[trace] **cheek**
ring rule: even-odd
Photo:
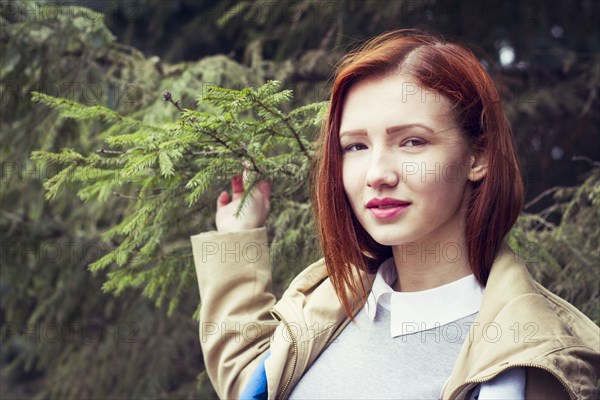
[[[357,201],[360,201],[361,178],[359,173],[360,169],[355,166],[354,167],[348,163],[343,163],[342,170],[342,181],[344,190],[347,197],[354,208]]]
[[[350,175],[351,171],[348,167],[347,163],[344,163],[342,167],[342,181],[344,190],[347,196],[350,197],[352,192],[352,184],[353,180],[351,176]]]
[[[444,157],[433,157],[421,160],[418,170],[415,173],[405,176],[405,183],[413,193],[418,193],[424,195],[424,200],[431,206],[437,206],[442,207],[450,205],[449,202],[455,203],[455,199],[461,198],[468,180],[468,171],[463,162],[459,160],[459,157],[439,161]]]
[[[441,167],[441,178],[445,183],[449,185],[456,184],[464,184],[467,180],[468,170],[465,168],[464,163],[458,162],[453,162],[449,163]]]

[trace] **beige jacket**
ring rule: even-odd
[[[349,322],[341,307],[328,277],[324,261],[320,260],[311,265],[295,278],[279,302],[271,292],[271,269],[266,231],[263,227],[249,231],[228,233],[210,232],[191,237],[202,305],[200,315],[200,338],[207,372],[220,398],[238,398],[267,350],[272,351],[265,363],[269,398],[286,398],[293,387],[329,342],[335,339]],[[542,287],[532,279],[521,260],[504,244],[496,257],[485,291],[480,311],[463,346],[442,394],[442,399],[462,399],[481,382],[489,381],[504,370],[514,367],[526,367],[526,398],[531,399],[591,399],[597,396],[598,377],[600,373],[600,329],[592,321],[570,304]],[[362,278],[368,293],[374,276],[362,274]],[[365,304],[363,299],[355,305],[355,313]]]

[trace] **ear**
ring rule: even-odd
[[[487,158],[482,151],[475,152],[474,150],[469,158],[469,166],[468,179],[474,182],[482,180],[486,176],[487,172]]]

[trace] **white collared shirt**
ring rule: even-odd
[[[390,258],[381,265],[376,275],[371,292],[365,305],[367,314],[371,322],[376,317],[377,303],[391,313],[390,336],[395,337],[427,330],[442,326],[478,312],[482,301],[484,290],[476,279],[473,274],[441,286],[426,290],[414,292],[395,292],[391,286],[397,281],[397,276],[394,259]]]

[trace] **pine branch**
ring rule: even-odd
[[[142,197],[140,196],[133,196],[127,195],[114,191],[113,190],[112,194],[118,197],[135,200],[143,200],[148,199],[155,198],[160,196],[160,194],[149,196]]]
[[[276,208],[293,198],[304,202],[308,201],[307,176],[310,164],[309,152],[303,141],[308,131],[316,125],[323,108],[321,104],[304,106],[285,114],[279,106],[291,98],[291,91],[280,91],[279,82],[271,81],[258,88],[229,89],[217,87],[208,87],[199,107],[207,111],[183,109],[168,91],[163,93],[163,99],[170,102],[179,112],[176,122],[150,123],[124,116],[113,110],[98,106],[85,106],[68,100],[37,94],[35,100],[55,108],[61,116],[87,120],[102,120],[112,125],[105,131],[105,145],[88,155],[67,148],[58,153],[33,151],[32,159],[61,166],[61,170],[44,182],[48,199],[55,199],[64,192],[66,184],[77,185],[77,196],[88,204],[108,202],[110,197],[127,200],[124,216],[101,236],[115,244],[115,248],[88,266],[94,272],[110,268],[103,290],[120,293],[128,288],[145,286],[144,293],[160,304],[171,294],[175,296],[168,306],[171,313],[176,308],[178,295],[186,286],[181,273],[177,274],[171,264],[190,255],[165,252],[163,238],[177,236],[180,224],[188,224],[192,213],[200,213],[199,209],[190,212],[204,196],[216,196],[210,190],[221,190],[212,185],[225,181],[245,167],[250,173],[237,213],[242,211],[248,197],[262,179],[283,180],[287,183],[282,187],[274,186],[272,207]],[[306,219],[293,217],[306,211],[298,206],[288,209],[285,225],[291,240],[299,237],[301,226],[312,225]]]
[[[172,104],[177,108],[179,112],[183,112],[184,110],[181,108],[179,100],[175,101],[172,99],[172,95],[170,91],[165,91],[163,94],[163,98],[165,101],[169,101]]]
[[[273,110],[268,107],[259,100],[255,99],[254,101],[265,110],[275,116],[281,118],[290,131],[293,135],[301,150],[308,159],[310,156],[307,150],[300,139],[298,132],[293,128],[289,122],[288,118]]]

